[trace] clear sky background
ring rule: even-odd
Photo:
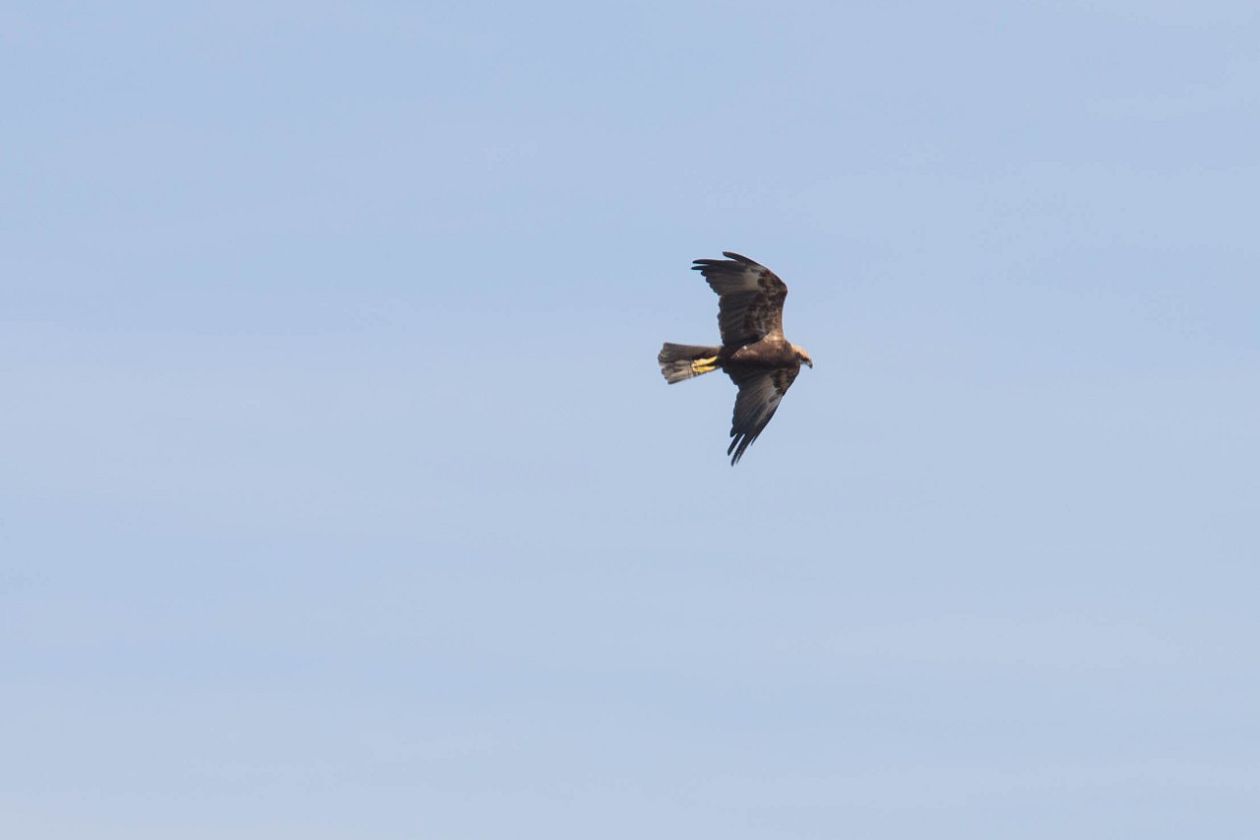
[[[0,8],[0,833],[13,838],[724,838],[1253,838],[1260,819],[1260,5],[1246,2],[446,3],[40,3]],[[768,430],[733,470],[724,455],[735,388],[721,376],[666,387],[654,361],[661,341],[713,342],[717,299],[687,265],[726,248],[767,263],[788,282],[787,334],[814,354]]]

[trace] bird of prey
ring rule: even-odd
[[[788,288],[772,271],[748,258],[732,252],[723,252],[726,260],[696,259],[692,268],[701,272],[710,286],[719,296],[719,323],[722,346],[700,346],[665,343],[657,357],[661,372],[668,383],[672,384],[720,369],[726,372],[738,388],[730,434],[732,439],[727,450],[732,466],[738,462],[747,448],[761,433],[774,415],[784,395],[797,376],[803,363],[812,367],[812,359],[805,349],[788,341],[783,334],[782,311]]]

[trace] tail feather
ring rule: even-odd
[[[663,377],[671,384],[685,380],[718,369],[717,358],[720,352],[721,347],[707,346],[681,345],[666,342],[657,357]]]

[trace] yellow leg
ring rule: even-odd
[[[711,372],[717,368],[718,357],[714,356],[691,361],[691,367],[692,373],[697,375]]]

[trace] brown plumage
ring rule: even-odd
[[[788,288],[771,270],[734,252],[723,252],[727,260],[703,259],[694,261],[693,269],[701,272],[711,287],[719,296],[719,323],[722,346],[700,346],[665,343],[657,358],[664,378],[671,384],[719,369],[724,370],[739,389],[734,409],[728,454],[732,465],[738,462],[749,445],[758,437],[775,413],[784,395],[798,374],[802,362],[812,367],[812,359],[804,349],[787,341],[783,333],[782,311]]]

